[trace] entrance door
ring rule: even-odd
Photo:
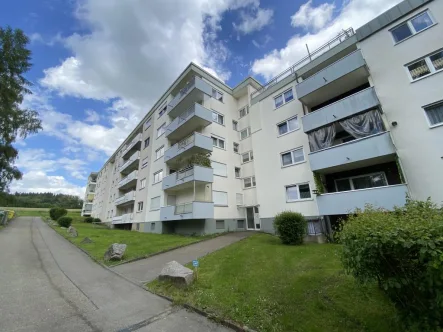
[[[259,210],[258,206],[255,206],[254,209],[254,220],[255,228],[256,230],[260,230],[261,228],[261,223],[260,219]]]
[[[261,224],[259,215],[259,211],[257,206],[253,207],[246,207],[247,227],[248,230],[260,230],[261,228]]]

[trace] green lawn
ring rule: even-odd
[[[375,285],[363,287],[355,283],[353,278],[344,274],[339,258],[340,246],[331,244],[314,244],[299,246],[283,246],[277,237],[264,234],[258,234],[204,257],[200,261],[198,279],[194,284],[186,289],[178,289],[171,284],[155,281],[147,285],[152,291],[171,297],[178,303],[188,303],[222,318],[227,319],[260,331],[367,331],[388,332],[403,331],[397,325],[396,311]]]

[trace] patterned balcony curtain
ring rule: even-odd
[[[331,146],[334,140],[336,133],[335,126],[336,125],[332,124],[331,125],[324,127],[318,129],[309,133],[308,136],[311,152],[327,148]]]
[[[361,138],[379,133],[384,130],[382,121],[381,116],[378,110],[372,110],[359,115],[357,115],[339,122],[342,127],[351,135],[356,139]]]

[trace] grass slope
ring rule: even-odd
[[[340,246],[331,244],[314,244],[299,246],[282,246],[278,238],[263,234],[258,234],[204,257],[200,260],[199,279],[187,289],[179,289],[168,283],[153,282],[147,285],[152,291],[172,297],[177,303],[188,303],[222,318],[231,320],[260,331],[362,331],[393,332],[398,331],[396,311],[375,285],[368,287],[363,287],[355,283],[352,277],[345,275],[338,257]]]

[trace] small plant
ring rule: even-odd
[[[56,221],[61,217],[65,216],[67,214],[67,210],[63,208],[59,208],[58,207],[54,208],[51,208],[49,212],[50,216],[52,220]]]
[[[318,172],[313,172],[314,180],[316,188],[318,194],[322,194],[326,192],[322,179],[321,174],[317,173]]]
[[[84,220],[85,223],[92,223],[94,220],[94,218],[90,217],[86,217]]]
[[[303,244],[303,240],[306,234],[307,226],[306,220],[303,215],[297,212],[289,211],[285,211],[276,215],[274,222],[275,227],[280,238],[283,244],[296,245]]]
[[[72,222],[72,218],[71,217],[67,217],[63,216],[61,217],[57,220],[57,224],[58,223],[60,227],[66,227],[66,228],[70,227],[70,226]]]
[[[95,218],[94,217],[93,222],[100,223],[101,223],[101,219],[99,218]]]

